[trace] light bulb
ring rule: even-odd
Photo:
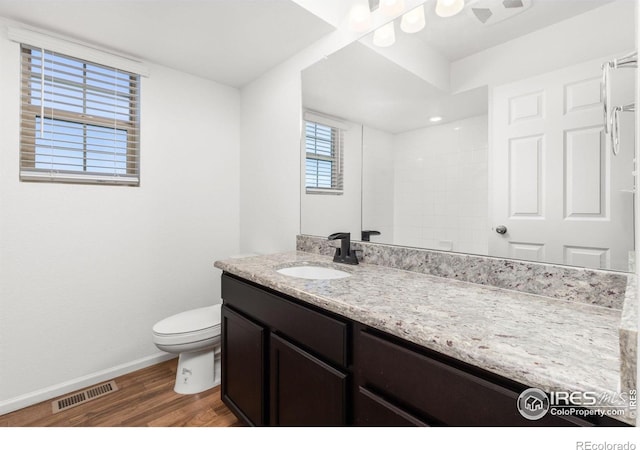
[[[352,7],[349,14],[349,26],[352,31],[359,32],[367,31],[371,27],[372,23],[371,13],[369,9],[368,2],[367,0],[362,1],[358,0]]]
[[[388,47],[394,44],[395,40],[395,35],[394,22],[390,22],[385,25],[377,29],[374,33],[373,40],[373,44],[379,47]]]
[[[404,0],[380,0],[380,7],[381,13],[387,17],[394,17],[400,14],[404,11],[405,6],[404,4]]]
[[[435,10],[437,15],[441,17],[450,17],[455,15],[461,11],[464,7],[464,0],[437,0],[437,2]]]
[[[415,33],[421,30],[425,27],[425,17],[424,6],[420,4],[420,6],[405,14],[402,17],[400,28],[406,33]]]

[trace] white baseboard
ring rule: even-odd
[[[38,390],[9,399],[0,402],[0,415],[4,414],[69,393],[97,384],[128,373],[163,362],[176,357],[178,355],[162,352],[107,369]]]

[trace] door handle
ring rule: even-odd
[[[497,233],[502,235],[506,234],[507,230],[507,227],[503,225],[500,225],[496,227],[495,230]]]

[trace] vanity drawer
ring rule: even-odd
[[[419,426],[423,427],[429,425],[381,396],[359,385],[355,398],[354,413],[355,419],[354,421],[356,426],[380,426],[403,427]]]
[[[224,302],[235,309],[255,318],[276,332],[285,336],[308,350],[312,351],[330,362],[346,367],[348,362],[347,340],[349,327],[347,323],[325,315],[232,277],[227,274],[222,275],[222,297]]]
[[[357,369],[358,384],[373,388],[387,399],[392,399],[396,405],[403,405],[408,409],[421,412],[429,422],[455,426],[559,426],[592,425],[588,422],[575,418],[567,418],[548,415],[538,421],[530,421],[522,417],[517,409],[516,403],[519,393],[477,376],[402,346],[364,330],[359,330],[356,336],[355,360],[354,365]]]

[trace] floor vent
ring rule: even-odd
[[[52,402],[52,410],[54,414],[87,402],[96,398],[101,397],[110,393],[119,390],[114,380],[95,386],[85,390],[71,394],[65,397]]]

